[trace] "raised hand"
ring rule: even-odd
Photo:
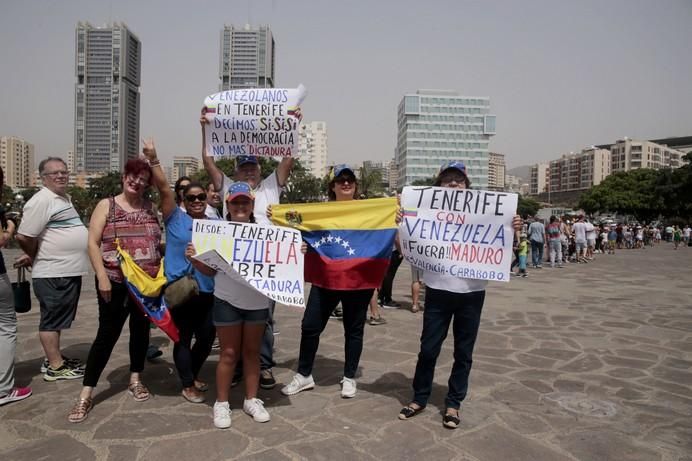
[[[142,152],[149,162],[153,162],[157,160],[157,156],[156,149],[152,138],[143,140],[143,147]]]

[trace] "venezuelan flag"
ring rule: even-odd
[[[303,239],[307,242],[310,248],[305,256],[305,280],[317,286],[335,290],[347,290],[373,288],[379,288],[387,269],[397,228],[395,221],[397,202],[395,198],[376,199],[300,204],[272,205],[272,221],[278,225],[296,228],[302,232]]]
[[[143,295],[137,287],[127,279],[125,281],[130,297],[135,303],[146,317],[166,334],[176,344],[179,340],[179,331],[173,320],[169,309],[162,294],[152,297]]]

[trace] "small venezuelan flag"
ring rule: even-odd
[[[305,280],[317,286],[335,290],[347,290],[379,288],[387,270],[397,229],[395,222],[397,203],[395,198],[374,199],[319,203],[272,205],[272,221],[278,225],[293,227],[301,231],[303,238],[310,247],[305,257]]]

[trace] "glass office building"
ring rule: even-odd
[[[467,173],[474,189],[484,189],[488,188],[489,158],[488,146],[490,137],[495,134],[496,116],[490,114],[490,101],[488,97],[462,96],[455,91],[443,90],[419,90],[414,94],[406,94],[398,106],[398,137],[396,151],[396,159],[399,177],[397,186],[409,185],[415,181],[429,179],[437,174],[441,165],[449,160],[462,160],[467,167]]]

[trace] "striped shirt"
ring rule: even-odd
[[[22,220],[18,230],[19,234],[39,239],[37,255],[34,259],[32,271],[32,278],[50,278],[79,276],[88,274],[89,262],[87,252],[88,232],[81,219],[68,196],[64,197],[57,194],[44,187],[31,198],[24,206]]]

